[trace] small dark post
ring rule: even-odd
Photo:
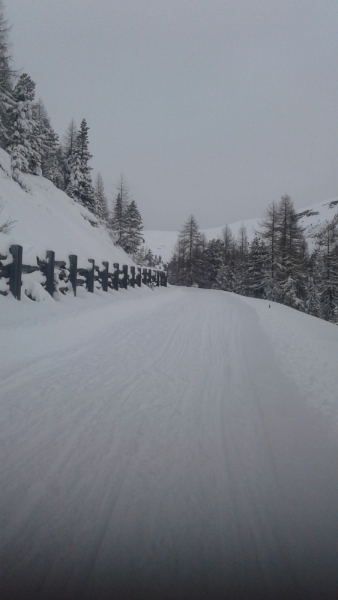
[[[152,280],[152,270],[150,269],[148,269],[147,274],[147,282],[145,283],[150,284],[151,284]]]
[[[160,271],[158,270],[157,269],[156,276],[156,286],[159,287],[160,283],[159,279],[160,275]]]
[[[89,261],[92,265],[92,267],[88,270],[87,279],[87,291],[93,293],[94,293],[94,289],[95,273],[94,271],[95,267],[95,260],[93,259],[88,259],[88,263]]]
[[[21,286],[22,264],[22,254],[23,248],[19,245],[12,245],[9,250],[13,257],[13,261],[11,265],[10,272],[10,277],[9,282],[10,290],[15,298],[20,301],[21,297]]]
[[[55,252],[50,250],[46,252],[46,264],[45,268],[46,284],[46,290],[53,298],[54,288],[54,279],[55,257]]]
[[[77,255],[70,255],[69,257],[70,267],[69,271],[70,271],[69,275],[69,279],[72,285],[74,293],[74,296],[76,296],[77,275]]]
[[[167,287],[167,274],[168,273],[164,272],[164,284],[163,282],[164,287]]]
[[[134,289],[136,281],[135,276],[135,268],[136,267],[132,266],[130,268],[131,273],[130,284]]]
[[[115,270],[113,274],[113,289],[117,291],[118,291],[119,287],[119,263],[114,263],[113,267],[114,265]]]
[[[141,288],[141,268],[139,267],[137,267],[138,272],[136,276],[136,282],[139,288],[140,286]]]
[[[145,268],[143,268],[143,272],[142,283],[146,285],[147,283],[147,269]]]
[[[102,279],[102,290],[106,292],[108,291],[108,286],[109,268],[109,263],[107,262],[102,262],[104,269],[101,273]]]
[[[123,274],[122,287],[125,289],[127,289],[128,285],[128,265],[123,265],[122,270]]]

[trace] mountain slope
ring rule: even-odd
[[[54,250],[56,254],[56,260],[68,260],[69,254],[77,254],[79,267],[88,267],[88,259],[93,257],[98,265],[104,259],[111,264],[115,262],[122,264],[134,264],[131,258],[126,255],[123,250],[115,246],[104,227],[100,226],[95,216],[88,210],[72,200],[63,192],[55,187],[52,182],[42,177],[24,174],[21,177],[29,192],[24,191],[11,177],[9,155],[0,148],[0,198],[5,205],[0,217],[0,222],[4,222],[8,217],[16,221],[10,235],[0,234],[0,254],[6,254],[11,244],[18,244],[23,246],[23,263],[32,265],[36,264],[36,255],[44,259],[46,250]]]
[[[305,229],[305,233],[309,246],[310,250],[313,248],[315,235],[326,221],[331,221],[338,213],[338,198],[323,201],[302,209],[298,211],[300,225]],[[178,231],[149,231],[144,232],[144,236],[146,246],[151,249],[154,254],[161,255],[164,262],[168,262],[172,255],[177,239]],[[234,236],[237,237],[241,226],[244,225],[247,229],[247,233],[249,241],[253,239],[255,231],[259,230],[259,223],[261,219],[251,219],[228,224]],[[224,226],[202,230],[206,237],[207,241],[216,238],[221,237]]]

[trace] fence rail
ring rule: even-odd
[[[74,255],[69,255],[69,265],[64,261],[55,261],[55,252],[51,250],[46,252],[46,259],[40,260],[37,256],[37,266],[26,265],[22,264],[23,248],[19,245],[13,245],[8,249],[12,257],[12,262],[4,265],[2,261],[8,260],[8,255],[4,256],[0,254],[0,279],[5,278],[8,284],[8,290],[0,291],[1,295],[8,295],[9,290],[17,300],[21,300],[22,275],[40,271],[45,278],[44,286],[46,291],[53,297],[54,293],[59,292],[64,294],[71,290],[76,297],[77,286],[85,286],[88,292],[94,293],[95,287],[106,292],[110,289],[117,291],[121,288],[126,289],[130,286],[134,288],[136,286],[147,285],[152,287],[167,286],[167,273],[163,270],[123,265],[121,270],[118,262],[113,264],[113,272],[109,272],[109,264],[106,260],[102,262],[102,267],[96,265],[94,259],[88,259],[88,268],[78,268],[78,256]]]

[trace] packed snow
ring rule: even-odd
[[[338,328],[278,304],[243,298],[221,291],[180,288],[144,288],[80,294],[44,303],[0,297],[1,455],[1,557],[3,598],[89,599],[96,598],[199,599],[214,598],[334,599],[338,588],[338,485],[337,480],[338,436],[337,374]]]

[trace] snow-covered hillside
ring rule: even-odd
[[[94,258],[98,265],[102,260],[110,263],[133,264],[132,260],[119,248],[114,246],[106,230],[98,224],[96,217],[85,208],[68,197],[65,193],[58,189],[48,180],[39,176],[23,174],[21,178],[29,191],[25,191],[11,178],[10,159],[7,153],[0,149],[0,198],[5,205],[0,217],[0,224],[10,218],[16,221],[12,231],[9,235],[0,234],[0,254],[6,254],[13,243],[23,246],[23,262],[27,264],[36,265],[36,255],[44,259],[46,250],[54,250],[56,254],[56,260],[63,260],[67,261],[70,254],[77,254],[79,267],[88,268],[88,258]]]
[[[172,287],[150,290],[145,286],[139,289],[90,295],[81,289],[78,299],[69,294],[62,301],[37,304],[24,297],[23,301],[0,297],[0,429],[1,599],[39,600],[131,599],[256,600],[335,600],[338,587],[338,487],[337,483],[338,435],[337,371],[338,329],[330,324],[281,305],[216,291]]]
[[[331,221],[334,216],[338,214],[338,198],[333,199],[317,203],[298,211],[300,225],[304,228],[310,250],[313,250],[314,241],[314,237],[326,221]],[[177,239],[178,231],[144,231],[144,237],[146,246],[152,250],[153,254],[160,255],[164,262],[168,262],[172,255]],[[259,230],[259,223],[262,218],[246,220],[229,224],[231,230],[234,237],[238,236],[239,230],[242,225],[246,226],[249,242],[254,238],[255,231]],[[218,227],[202,230],[206,237],[207,241],[221,236],[224,225]]]

